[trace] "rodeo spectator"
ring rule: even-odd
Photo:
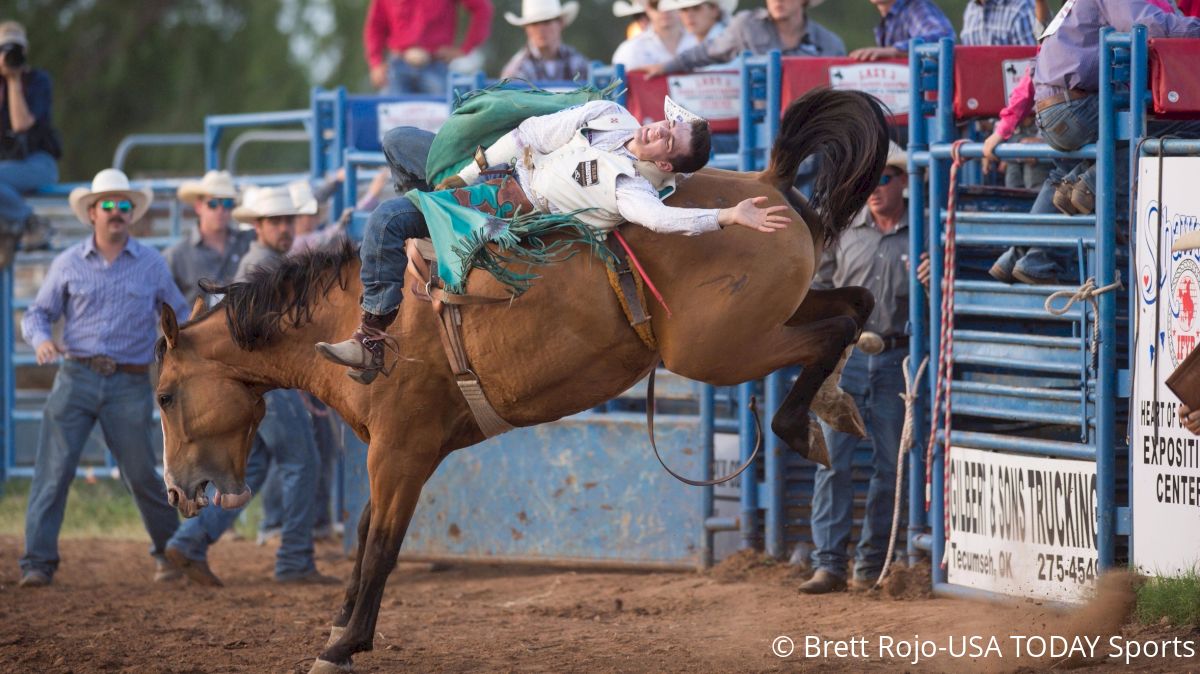
[[[364,27],[364,43],[372,85],[382,93],[394,95],[408,93],[445,94],[449,62],[471,52],[488,38],[493,10],[490,0],[371,0]],[[454,44],[458,18],[456,7],[461,4],[469,14],[468,29],[460,48]]]
[[[824,255],[813,287],[863,286],[869,289],[877,302],[856,348],[845,365],[839,385],[854,397],[872,442],[872,468],[861,535],[857,545],[853,581],[856,587],[870,588],[882,569],[888,545],[894,500],[898,450],[906,408],[900,396],[906,389],[900,365],[907,354],[909,226],[904,191],[907,184],[907,155],[893,142],[879,184],[869,197],[865,218],[850,227]],[[818,467],[815,479],[812,518],[814,576],[798,588],[804,593],[817,594],[846,590],[847,551],[853,519],[852,457],[859,438],[830,429],[822,422],[831,467]]]
[[[973,46],[1026,45],[1034,44],[1034,29],[1035,17],[1033,0],[970,0],[964,10],[963,25],[960,35],[962,45]]]
[[[23,26],[15,21],[0,22],[0,148],[0,270],[10,263],[18,242],[24,235],[27,248],[44,244],[50,233],[49,222],[34,213],[20,195],[58,182],[58,171],[56,161],[62,154],[59,137],[51,124],[52,90],[50,77],[44,70],[31,68],[27,63],[28,42]]]
[[[315,567],[313,539],[314,498],[320,466],[320,460],[311,433],[310,420],[296,391],[276,389],[265,394],[266,413],[259,425],[246,465],[245,484],[256,493],[263,487],[270,463],[274,462],[279,473],[284,520],[281,545],[276,556],[275,581],[282,583],[337,583],[336,579],[320,574]],[[294,218],[309,208],[296,204],[288,187],[254,189],[245,195],[245,203],[233,211],[234,219],[254,226],[257,238],[239,264],[235,280],[243,280],[258,267],[275,263],[289,251],[294,241]],[[197,517],[186,521],[167,544],[166,557],[195,583],[220,587],[221,582],[208,566],[206,559],[207,550],[236,519],[240,511],[206,507]]]
[[[819,5],[825,0],[768,0],[764,8],[741,12],[735,16],[726,30],[714,40],[685,51],[673,59],[645,68],[647,76],[655,76],[667,73],[687,72],[709,65],[728,62],[747,49],[757,56],[778,50],[785,56],[841,56],[846,54],[845,44],[840,37],[820,24],[808,18],[808,9]]]
[[[563,30],[573,22],[579,12],[579,3],[571,0],[562,5],[558,0],[523,0],[521,16],[506,11],[505,18],[511,25],[522,27],[527,37],[526,45],[512,57],[502,70],[501,78],[522,78],[531,82],[541,82],[585,79],[588,75],[589,63],[586,57],[562,41]]]
[[[651,65],[667,62],[682,52],[698,45],[696,38],[684,30],[676,11],[659,11],[658,0],[645,0],[641,3],[649,19],[648,29],[621,43],[617,48],[612,59],[612,64],[621,64],[628,70],[641,69]]]
[[[661,7],[665,11],[678,11],[683,27],[703,44],[712,41],[724,31],[737,7],[737,0],[663,0]]]
[[[644,8],[639,0],[634,0],[630,2],[626,0],[615,0],[612,10],[615,17],[628,19],[624,39],[629,40],[647,29],[649,21]]]
[[[35,347],[38,364],[47,364],[63,358],[44,410],[26,520],[25,555],[20,559],[22,587],[48,586],[59,563],[57,540],[64,514],[68,490],[90,432],[99,420],[107,445],[116,460],[125,485],[131,491],[151,539],[156,566],[155,581],[171,580],[180,576],[161,558],[166,544],[178,526],[178,518],[167,501],[163,480],[155,471],[156,460],[152,437],[152,392],[149,375],[160,306],[167,302],[185,320],[189,309],[159,254],[130,237],[128,227],[149,209],[153,193],[131,189],[125,173],[109,168],[97,174],[89,187],[75,188],[68,201],[77,219],[93,228],[92,235],[56,256],[35,299],[22,320],[23,339]],[[65,319],[62,343],[52,339],[52,324],[61,317]]]
[[[224,285],[232,280],[241,259],[246,253],[255,236],[253,232],[236,228],[232,223],[231,215],[239,196],[230,174],[225,171],[208,171],[200,181],[186,181],[177,189],[177,196],[180,201],[193,207],[197,216],[197,225],[188,235],[166,249],[163,254],[176,284],[190,303],[203,294],[198,282],[204,278]]]
[[[870,0],[881,14],[881,21],[874,30],[877,47],[857,49],[850,53],[851,57],[864,61],[870,61],[902,57],[906,55],[911,40],[918,37],[930,43],[945,37],[955,38],[954,30],[946,15],[930,0]]]

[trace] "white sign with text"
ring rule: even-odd
[[[377,109],[379,134],[381,142],[386,132],[398,126],[411,126],[435,133],[449,117],[449,107],[447,103],[428,101],[401,101],[403,102],[381,103]]]
[[[677,103],[686,109],[710,121],[716,120],[737,119],[739,115],[741,76],[736,73],[709,73],[701,72],[687,75],[673,75],[668,78],[668,95]]]
[[[881,100],[893,115],[903,115],[908,113],[910,105],[909,84],[909,69],[907,65],[891,63],[866,63],[862,64],[830,66],[830,87],[839,90],[856,90],[872,94]]]
[[[1200,338],[1200,315],[1196,314],[1200,296],[1200,250],[1170,252],[1173,244],[1181,235],[1200,228],[1200,199],[1196,198],[1195,175],[1200,169],[1200,157],[1170,157],[1162,159],[1162,184],[1158,157],[1139,159],[1139,182],[1134,256],[1138,288],[1135,344],[1134,405],[1130,418],[1132,479],[1133,562],[1145,574],[1175,576],[1197,568],[1200,557],[1200,536],[1191,535],[1200,530],[1200,439],[1181,427],[1177,420],[1178,399],[1163,382],[1191,352]]]
[[[1098,575],[1096,537],[1096,468],[1094,462],[1013,455],[951,446],[946,509],[949,515],[946,563],[949,583],[1010,595],[1079,603],[1087,599]]]

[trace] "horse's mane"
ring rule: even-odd
[[[250,272],[244,281],[219,286],[204,279],[200,284],[204,292],[224,295],[223,300],[199,317],[193,317],[193,322],[223,308],[232,338],[240,348],[249,351],[269,345],[280,335],[285,327],[299,328],[310,321],[317,301],[324,296],[336,285],[345,290],[342,272],[346,264],[358,258],[358,248],[347,239],[341,245],[318,248],[299,255],[286,257],[277,264],[262,265]]]

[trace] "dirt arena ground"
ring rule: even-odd
[[[1192,671],[1200,669],[1200,658],[1139,658],[1130,667],[1103,657],[1108,636],[1101,641],[1101,657],[1092,661],[1017,658],[1009,635],[1072,635],[1092,630],[1143,641],[1179,638],[1200,642],[1197,632],[1119,626],[1129,597],[1119,592],[1075,616],[1062,617],[1030,601],[1004,606],[915,596],[921,592],[896,587],[897,598],[881,593],[852,593],[810,598],[795,591],[802,578],[790,569],[742,555],[706,573],[630,572],[485,564],[402,564],[392,576],[384,599],[373,652],[356,656],[356,672],[508,672],[1011,671],[1076,668],[1088,671]],[[62,542],[63,563],[52,587],[29,591],[16,587],[20,540],[0,536],[0,672],[145,672],[153,674],[215,672],[306,672],[324,640],[341,591],[338,587],[280,588],[270,580],[274,552],[245,541],[224,541],[212,549],[212,565],[228,586],[213,591],[177,583],[156,586],[148,582],[153,568],[143,541],[69,539]],[[956,659],[943,653],[912,665],[911,659],[878,657],[882,635],[910,641],[915,635],[945,646],[949,637],[996,636],[1003,656]],[[822,639],[867,638],[867,657],[804,657],[803,644],[809,634]],[[324,572],[346,578],[351,568],[336,546],[321,546],[318,562]],[[787,659],[772,654],[772,642],[781,635],[795,640],[798,649]]]

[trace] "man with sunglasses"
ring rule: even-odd
[[[253,231],[239,229],[232,224],[231,214],[237,203],[238,194],[229,171],[208,171],[201,180],[184,182],[177,191],[178,200],[193,206],[198,218],[197,226],[187,236],[168,248],[163,253],[176,284],[191,304],[202,292],[197,283],[202,279],[208,279],[222,285],[232,280],[255,235]]]
[[[26,519],[25,553],[20,562],[22,587],[48,586],[59,563],[57,540],[65,509],[67,494],[88,437],[98,420],[108,448],[116,460],[122,479],[134,498],[152,542],[151,554],[156,558],[156,582],[180,576],[163,558],[165,546],[178,527],[178,518],[166,499],[164,483],[155,470],[157,459],[151,433],[158,433],[152,422],[152,394],[149,371],[162,303],[170,304],[182,321],[188,316],[188,307],[159,254],[131,237],[128,229],[148,211],[152,193],[132,189],[125,174],[113,168],[99,172],[89,187],[75,188],[68,201],[78,219],[93,228],[93,234],[54,258],[36,298],[21,321],[24,340],[35,347],[39,365],[62,360],[44,410]],[[64,321],[61,343],[53,339],[52,325],[61,317]]]
[[[907,154],[893,142],[880,183],[869,197],[866,212],[825,252],[813,287],[864,286],[871,291],[876,304],[864,327],[863,335],[843,370],[839,386],[854,397],[872,443],[873,459],[861,536],[857,544],[853,583],[856,588],[871,588],[882,567],[888,544],[894,498],[898,448],[904,420],[904,404],[899,395],[905,391],[901,365],[908,352],[908,268],[909,234],[904,190],[907,183]],[[815,480],[812,517],[814,577],[799,587],[802,593],[817,594],[846,590],[847,552],[853,517],[852,457],[860,439],[822,425],[830,457],[830,468],[818,467]]]

